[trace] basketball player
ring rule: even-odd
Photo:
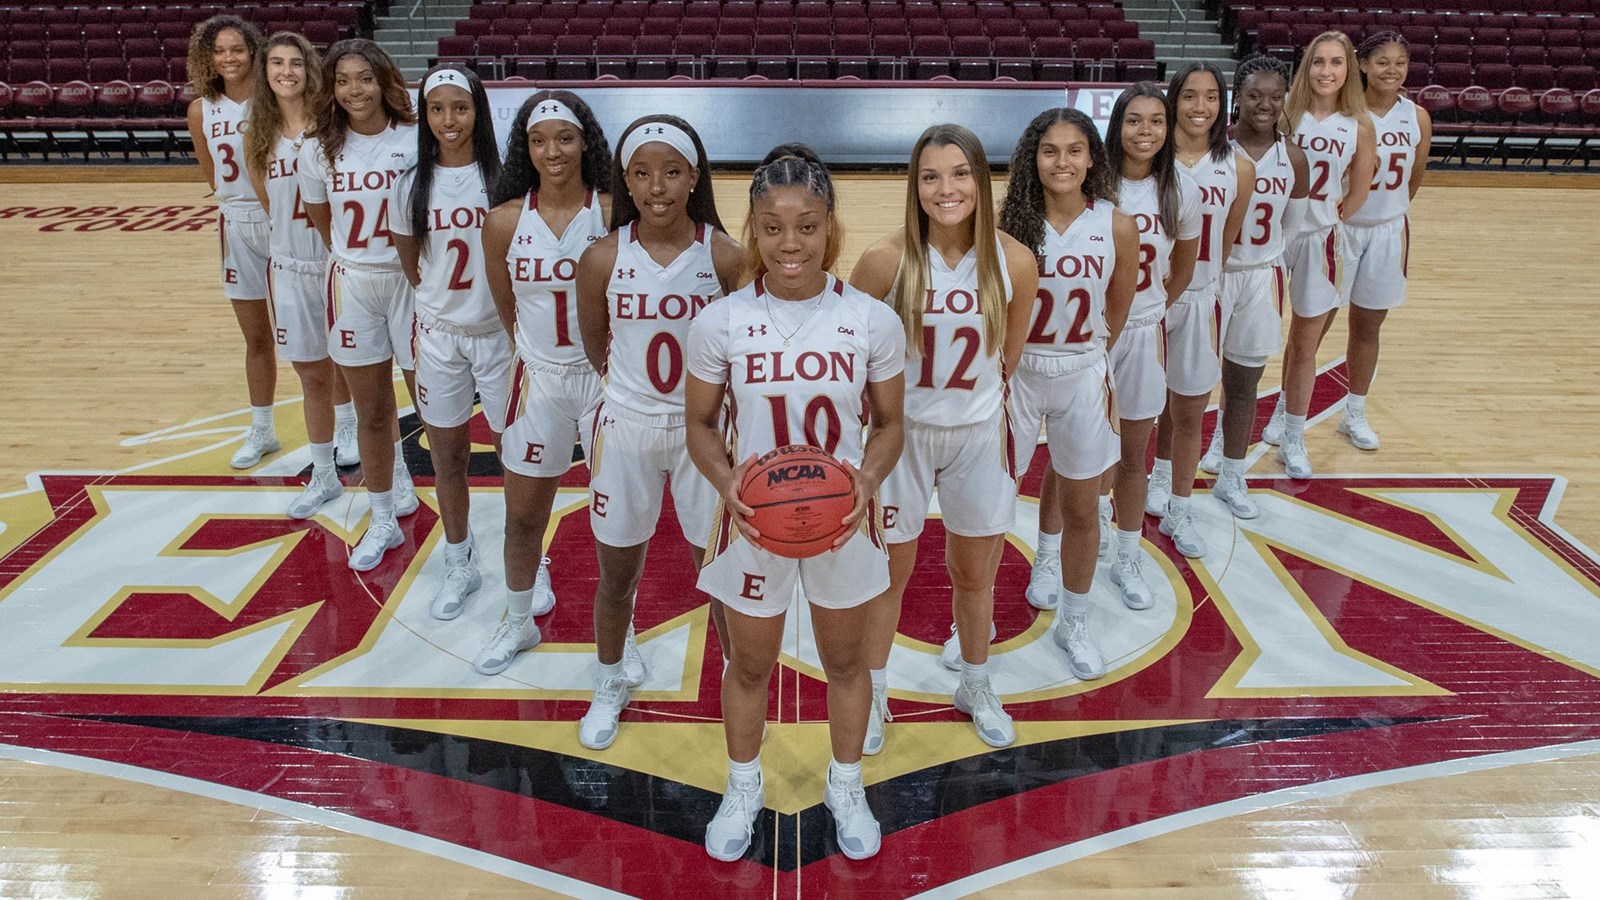
[[[323,81],[330,89],[319,101],[313,121],[313,136],[304,142],[299,162],[301,189],[307,214],[331,250],[327,291],[334,321],[328,337],[330,354],[348,384],[357,410],[360,457],[371,509],[367,531],[350,555],[349,566],[359,572],[377,567],[386,552],[404,541],[395,517],[413,514],[419,505],[402,452],[394,399],[391,359],[398,362],[414,396],[414,366],[411,348],[413,292],[401,269],[391,229],[395,216],[405,214],[392,208],[393,182],[416,162],[416,120],[403,77],[387,53],[369,39],[351,39],[332,44],[323,65]]]
[[[1343,278],[1343,222],[1358,212],[1367,199],[1376,170],[1375,132],[1358,77],[1354,48],[1343,32],[1331,31],[1317,36],[1306,49],[1289,91],[1285,114],[1294,141],[1305,151],[1310,167],[1310,192],[1301,216],[1294,206],[1286,223],[1290,235],[1285,255],[1290,271],[1290,296],[1293,313],[1283,361],[1283,390],[1262,440],[1278,445],[1278,458],[1292,479],[1309,479],[1314,472],[1302,438],[1315,375],[1317,351],[1338,310],[1348,299]]]
[[[236,16],[218,15],[196,24],[188,48],[188,72],[197,96],[188,107],[187,122],[197,161],[219,204],[222,257],[222,285],[245,340],[245,368],[253,423],[230,461],[233,468],[242,469],[256,466],[264,455],[280,450],[273,421],[276,369],[271,311],[267,308],[267,266],[270,222],[245,168],[244,127],[256,81],[256,59],[264,42],[256,26]]]
[[[871,514],[872,498],[901,452],[905,353],[902,327],[890,308],[829,274],[842,242],[831,178],[814,153],[801,145],[782,145],[769,154],[753,176],[745,235],[746,272],[755,282],[708,306],[691,326],[686,401],[688,447],[695,464],[721,495],[720,521],[698,584],[725,605],[733,657],[721,691],[730,774],[722,804],[706,831],[705,846],[712,858],[738,860],[749,848],[753,821],[765,803],[759,754],[770,678],[782,645],[786,615],[798,585],[804,590],[826,676],[832,758],[823,797],[835,820],[838,847],[852,860],[876,855],[882,837],[863,790],[860,759],[872,693],[867,673],[867,628],[871,609],[890,580],[883,542]],[[745,472],[758,455],[792,443],[810,443],[838,457],[855,477],[855,504],[833,549],[803,561],[780,557],[755,544],[756,531],[745,519],[753,512],[738,496]],[[724,398],[737,410],[731,448],[723,430]],[[807,356],[845,362],[808,369],[797,362]],[[794,376],[776,377],[786,367]]]
[[[917,373],[907,391],[905,452],[882,486],[883,525],[889,545],[891,585],[871,610],[869,641],[873,702],[864,751],[871,755],[881,751],[888,714],[886,672],[899,620],[903,595],[915,564],[918,543],[937,485],[945,533],[945,560],[952,586],[953,636],[958,638],[961,678],[953,704],[972,718],[979,737],[992,747],[1014,743],[1015,727],[993,690],[986,669],[993,630],[994,583],[1006,534],[1015,519],[1015,455],[1006,400],[1006,381],[1020,358],[1039,277],[1030,249],[996,229],[989,167],[979,139],[963,126],[946,124],[925,129],[912,150],[903,227],[866,249],[851,275],[850,284],[890,304],[904,323],[910,367]]]
[[[1245,458],[1255,425],[1257,388],[1268,358],[1280,348],[1283,309],[1289,282],[1284,262],[1286,209],[1305,200],[1309,189],[1309,171],[1305,153],[1281,134],[1280,125],[1290,72],[1288,64],[1261,54],[1245,60],[1235,72],[1234,96],[1237,113],[1233,145],[1253,160],[1256,180],[1249,213],[1225,260],[1222,295],[1224,322],[1221,411],[1202,468],[1219,476],[1211,491],[1238,519],[1256,518],[1259,509],[1250,497],[1245,478]]]
[[[513,122],[502,173],[491,191],[492,209],[482,232],[490,286],[503,323],[514,336],[518,356],[502,449],[506,514],[504,544],[507,614],[474,662],[480,674],[496,674],[509,666],[516,653],[537,645],[541,637],[533,618],[552,611],[556,599],[542,550],[558,485],[570,465],[573,446],[581,442],[586,462],[591,459],[592,416],[600,398],[600,378],[585,356],[575,308],[577,260],[589,245],[605,236],[611,208],[611,153],[606,137],[587,104],[569,91],[538,91],[523,104]]]
[[[999,228],[1036,251],[1040,281],[1033,319],[1011,387],[1011,406],[1017,442],[1016,472],[1025,472],[1043,426],[1051,458],[1041,502],[1038,547],[1026,596],[1036,609],[1059,609],[1051,636],[1066,651],[1074,677],[1087,680],[1103,676],[1104,664],[1088,624],[1089,601],[1099,542],[1098,500],[1101,478],[1119,459],[1116,413],[1106,348],[1115,346],[1125,326],[1138,276],[1138,229],[1130,216],[1114,207],[1120,180],[1108,160],[1098,129],[1084,113],[1059,107],[1039,114],[1023,133],[1012,155],[1007,191],[1000,210]]]
[[[513,349],[490,292],[481,235],[490,204],[486,187],[499,175],[500,163],[491,109],[484,88],[475,73],[441,65],[426,74],[416,100],[427,121],[418,131],[417,165],[396,180],[391,223],[396,246],[407,279],[415,289],[415,322],[413,342],[419,415],[427,432],[441,520],[445,531],[445,577],[429,609],[437,620],[455,619],[482,581],[471,539],[468,475],[471,453],[468,423],[473,413],[475,393],[482,398],[485,416],[497,439],[504,426]]]
[[[1110,356],[1120,421],[1121,451],[1118,467],[1102,481],[1102,492],[1113,488],[1117,526],[1111,576],[1129,610],[1149,609],[1154,599],[1142,573],[1140,540],[1148,486],[1146,457],[1152,427],[1166,404],[1168,390],[1165,351],[1167,332],[1162,326],[1168,308],[1188,288],[1195,266],[1203,224],[1200,192],[1192,180],[1176,168],[1172,103],[1158,86],[1143,81],[1127,88],[1114,103],[1107,131],[1107,156],[1121,178],[1118,207],[1132,215],[1140,232],[1139,273],[1129,319]],[[1100,510],[1101,532],[1108,531],[1112,504],[1103,498]]]
[[[704,306],[737,286],[744,251],[722,228],[713,195],[710,167],[701,140],[688,123],[673,115],[648,115],[632,122],[622,135],[612,180],[626,189],[613,197],[612,232],[589,247],[578,261],[578,315],[584,351],[594,369],[605,376],[603,399],[592,419],[591,528],[595,536],[599,570],[594,611],[599,670],[593,702],[579,725],[579,741],[591,749],[608,748],[617,736],[619,717],[634,687],[624,670],[624,652],[631,626],[633,598],[661,509],[663,488],[670,482],[679,524],[698,567],[713,523],[717,493],[690,461],[684,442],[684,349],[691,320]],[[642,661],[635,668],[642,682]]]
[[[1431,144],[1432,124],[1430,114],[1400,93],[1408,73],[1409,57],[1406,39],[1391,30],[1368,36],[1357,52],[1367,106],[1375,128],[1377,165],[1367,202],[1345,220],[1346,254],[1350,314],[1347,353],[1348,394],[1338,431],[1362,450],[1377,450],[1380,441],[1365,415],[1366,397],[1376,371],[1381,327],[1389,311],[1404,303],[1409,251],[1409,205],[1422,183]]]
[[[1205,544],[1194,524],[1190,509],[1190,498],[1201,453],[1201,423],[1213,389],[1221,378],[1220,341],[1227,324],[1219,296],[1223,261],[1241,229],[1253,192],[1255,176],[1253,162],[1230,145],[1225,117],[1226,93],[1222,72],[1211,63],[1190,63],[1178,69],[1167,90],[1176,114],[1174,133],[1178,169],[1192,180],[1201,191],[1202,231],[1190,285],[1169,310],[1166,318],[1168,403],[1158,425],[1156,455],[1145,510],[1163,519],[1160,529],[1184,556],[1197,559],[1205,554]]]
[[[349,462],[356,462],[353,408],[328,356],[327,299],[322,285],[328,250],[305,213],[299,190],[298,156],[308,123],[309,107],[321,93],[321,61],[307,39],[297,33],[278,32],[269,39],[257,63],[256,83],[244,137],[244,155],[251,182],[267,211],[271,225],[267,285],[279,354],[291,362],[303,388],[302,407],[313,465],[312,478],[287,510],[291,518],[308,519],[326,502],[343,494],[336,470],[339,413],[349,416]],[[336,403],[337,394],[346,394],[341,403]]]

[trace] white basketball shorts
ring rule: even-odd
[[[1353,305],[1372,310],[1385,310],[1397,308],[1405,301],[1409,251],[1409,221],[1405,215],[1390,221],[1368,226],[1345,226],[1345,256],[1349,301]]]
[[[329,352],[336,364],[352,367],[381,363],[393,358],[403,370],[415,370],[412,346],[414,291],[399,268],[374,268],[333,258],[329,264],[328,293],[335,320],[328,337]]]
[[[1163,325],[1164,312],[1128,321],[1111,351],[1110,363],[1119,416],[1122,420],[1137,421],[1157,418],[1165,408],[1167,389],[1165,370],[1166,331]]]
[[[1317,317],[1343,306],[1345,302],[1343,288],[1342,225],[1335,225],[1315,231],[1291,235],[1287,243],[1285,259],[1291,274],[1289,293],[1293,312],[1301,317]]]
[[[1240,365],[1255,365],[1254,360],[1264,359],[1278,352],[1282,345],[1282,316],[1288,289],[1288,273],[1280,263],[1224,272],[1222,285],[1222,301],[1224,317],[1223,356]]]
[[[1008,411],[1004,405],[982,423],[959,426],[934,426],[906,420],[904,449],[898,463],[881,485],[878,496],[882,504],[882,527],[890,544],[915,540],[924,528],[934,491],[938,491],[944,527],[948,533],[978,538],[1008,532],[1014,523],[1016,487],[1015,448]]]
[[[267,273],[270,236],[270,220],[265,210],[258,206],[241,207],[220,205],[219,230],[221,245],[221,271],[224,296],[230,300],[260,300],[268,297]]]
[[[1011,410],[1017,449],[1015,471],[1020,475],[1026,471],[1042,424],[1050,454],[1051,466],[1059,476],[1074,480],[1097,478],[1120,459],[1119,422],[1107,355],[1099,347],[1089,352],[1072,355],[1041,355],[1024,353],[1015,376],[1011,380]]]
[[[683,415],[649,415],[636,412],[603,400],[596,409],[590,482],[591,529],[597,541],[615,547],[630,547],[646,542],[654,535],[661,510],[663,490],[669,483],[682,535],[693,545],[702,548],[709,539],[718,498],[715,490],[692,463],[686,448]]]
[[[511,340],[497,320],[482,329],[462,329],[418,314],[413,338],[418,412],[425,424],[440,428],[452,428],[466,424],[473,414],[475,393],[481,397],[485,416],[492,429],[499,434],[505,427],[512,364],[516,354]]]
[[[274,334],[279,357],[290,362],[315,362],[328,358],[328,333],[332,323],[331,312],[324,286],[325,263],[274,257],[269,264],[267,286],[274,326]]]
[[[720,505],[717,511],[717,527],[707,548],[707,559],[699,574],[697,587],[741,614],[762,618],[782,615],[792,606],[798,587],[812,605],[833,609],[857,608],[888,589],[890,581],[884,538],[875,526],[876,505],[870,506],[859,530],[840,548],[801,561],[776,555],[746,540]]]
[[[1208,395],[1220,381],[1220,339],[1223,329],[1223,311],[1216,282],[1197,290],[1184,292],[1167,312],[1165,322],[1167,342],[1166,373],[1167,386],[1173,393],[1188,397]]]
[[[506,470],[526,477],[539,478],[560,477],[570,468],[573,445],[581,443],[585,460],[591,460],[594,416],[601,394],[600,376],[587,363],[570,366],[532,360],[519,356],[512,378],[507,424],[502,441],[502,465]]]

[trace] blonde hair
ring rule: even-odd
[[[919,353],[922,346],[922,317],[931,278],[929,268],[928,217],[921,204],[918,188],[920,160],[923,151],[930,146],[955,146],[962,150],[972,171],[978,194],[973,222],[978,281],[978,298],[984,321],[985,343],[990,355],[996,354],[1003,343],[1006,323],[1006,302],[1002,264],[996,241],[996,214],[993,200],[990,168],[980,141],[973,132],[959,125],[942,124],[929,127],[920,137],[913,148],[908,176],[903,245],[899,266],[890,294],[893,307],[904,323],[908,347]]]
[[[1346,62],[1346,79],[1335,99],[1337,111],[1358,120],[1365,116],[1367,109],[1364,91],[1361,82],[1355,48],[1347,35],[1340,31],[1332,30],[1320,34],[1309,43],[1294,74],[1285,104],[1282,131],[1286,134],[1294,134],[1300,120],[1310,107],[1313,95],[1310,80],[1311,59],[1317,47],[1324,42],[1336,42],[1343,48]]]
[[[244,136],[244,151],[247,164],[252,170],[264,172],[270,167],[284,119],[276,95],[272,90],[266,74],[267,59],[274,47],[288,47],[297,50],[304,60],[304,75],[303,106],[308,131],[323,87],[320,58],[307,38],[297,33],[284,31],[273,34],[254,60],[255,84],[248,117],[249,124]]]

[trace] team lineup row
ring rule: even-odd
[[[398,361],[429,438],[448,570],[430,611],[452,620],[482,584],[468,522],[468,421],[480,397],[505,471],[505,616],[473,664],[489,676],[541,641],[536,619],[556,603],[542,549],[558,484],[579,444],[590,470],[590,519],[600,572],[594,600],[597,684],[578,736],[591,749],[608,748],[645,669],[631,629],[634,594],[668,487],[723,649],[722,703],[730,771],[725,799],[706,831],[706,851],[722,861],[743,857],[764,798],[759,752],[785,615],[802,590],[826,674],[832,755],[824,796],[842,853],[859,860],[877,853],[881,833],[864,795],[859,759],[884,749],[888,656],[933,494],[939,494],[954,621],[942,661],[961,676],[953,700],[989,746],[1006,747],[1017,734],[988,677],[996,573],[1023,474],[1042,430],[1049,452],[1028,603],[1055,614],[1051,632],[1073,677],[1092,681],[1106,670],[1089,624],[1089,591],[1101,556],[1128,611],[1152,607],[1139,541],[1147,510],[1186,557],[1206,554],[1189,505],[1198,467],[1219,474],[1211,494],[1240,519],[1258,515],[1244,477],[1259,378],[1280,341],[1284,297],[1292,306],[1281,402],[1266,430],[1291,478],[1311,476],[1303,435],[1317,348],[1339,307],[1351,306],[1350,393],[1340,431],[1365,450],[1378,447],[1363,410],[1385,312],[1404,301],[1408,202],[1420,184],[1431,124],[1403,95],[1407,48],[1398,34],[1374,35],[1358,50],[1337,31],[1317,37],[1297,70],[1261,56],[1244,62],[1231,85],[1209,64],[1183,66],[1167,88],[1136,83],[1116,100],[1105,139],[1080,111],[1045,109],[1020,134],[998,204],[981,143],[961,125],[932,125],[911,149],[903,226],[867,248],[846,281],[832,274],[842,239],[834,184],[823,161],[802,144],[779,145],[753,173],[741,241],[719,220],[705,147],[691,124],[671,115],[643,116],[621,132],[615,152],[586,103],[568,90],[538,91],[519,110],[502,158],[482,84],[470,71],[435,67],[411,100],[394,62],[370,40],[340,41],[320,60],[305,38],[218,16],[197,28],[189,60],[199,96],[188,114],[196,151],[222,211],[224,288],[245,334],[253,425],[233,464],[246,469],[278,449],[271,416],[275,353],[291,360],[303,386],[313,474],[287,514],[306,519],[343,492],[334,464],[361,460],[371,516],[348,564],[370,570],[402,539],[397,520],[419,507],[400,449],[391,368]],[[796,561],[763,550],[738,491],[754,458],[799,442],[825,449],[853,473],[855,502],[831,551]],[[1220,381],[1223,423],[1202,460],[1200,418]],[[1145,466],[1152,431],[1158,444],[1155,472]]]

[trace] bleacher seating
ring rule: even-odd
[[[1016,80],[1135,80],[1159,77],[1154,47],[1110,0],[770,0],[488,0],[478,3],[438,45],[438,60],[462,62],[489,77],[583,80],[609,75],[624,79],[660,79],[682,74],[696,78],[856,78],[987,81],[1000,77]]]

